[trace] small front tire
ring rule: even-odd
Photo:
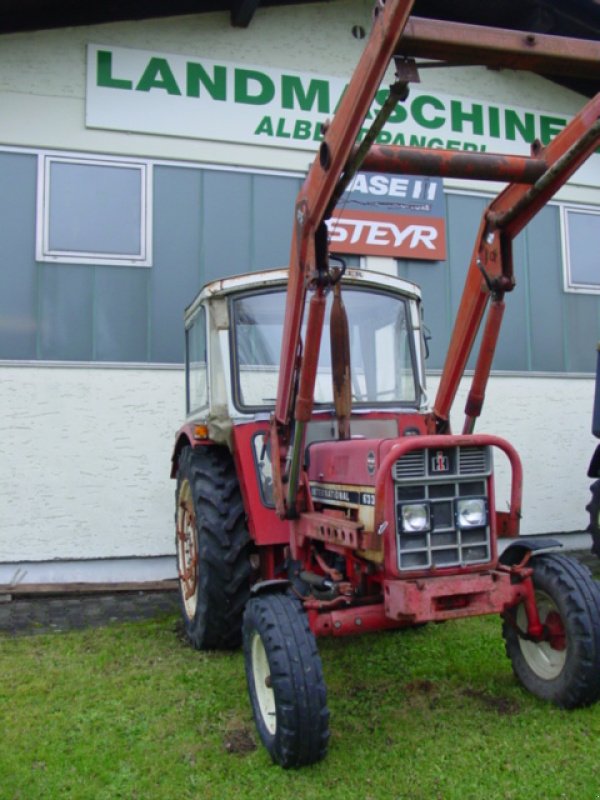
[[[243,642],[248,689],[253,713],[259,736],[274,762],[285,768],[305,766],[319,761],[326,755],[329,733],[328,727],[329,715],[326,703],[326,690],[315,638],[309,626],[303,607],[296,598],[281,594],[268,594],[252,598],[247,604],[243,626]]]
[[[586,568],[575,560],[558,554],[544,554],[532,559],[534,589],[540,620],[546,631],[545,639],[538,642],[526,639],[520,634],[528,628],[527,617],[523,603],[504,615],[503,633],[507,653],[516,676],[531,693],[562,708],[574,708],[591,704],[600,697],[600,589]]]

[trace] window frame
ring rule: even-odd
[[[565,293],[574,294],[600,295],[600,278],[597,284],[587,284],[576,281],[572,276],[570,254],[570,245],[568,215],[571,212],[593,216],[600,218],[600,207],[596,206],[575,204],[576,203],[562,203],[560,206],[560,216],[562,251],[563,275],[563,287]]]
[[[228,299],[228,308],[230,323],[229,329],[230,369],[230,376],[232,391],[231,395],[235,409],[244,414],[252,414],[271,413],[276,404],[246,405],[242,402],[240,382],[240,365],[238,360],[237,337],[234,306],[235,302],[241,299],[258,295],[263,296],[270,294],[285,294],[285,287],[278,287],[254,289],[233,293]],[[356,401],[352,404],[354,410],[366,410],[383,411],[393,409],[418,409],[421,392],[419,380],[419,373],[418,354],[415,349],[414,330],[407,297],[403,297],[385,289],[356,285],[347,288],[348,292],[380,294],[384,296],[392,297],[402,303],[404,308],[408,334],[408,345],[411,357],[414,391],[414,401],[403,401],[397,400],[376,402]],[[331,402],[314,402],[314,412],[327,411],[333,409],[334,404],[332,398]]]
[[[43,152],[38,155],[37,207],[36,212],[37,225],[36,236],[36,261],[63,264],[126,266],[147,268],[152,266],[153,245],[152,238],[153,225],[152,212],[152,163],[146,160],[115,158],[82,157]],[[56,163],[85,166],[105,166],[113,168],[134,169],[140,173],[140,254],[108,253],[101,253],[90,250],[65,250],[51,249],[49,240],[51,207],[50,198],[51,168]]]
[[[186,416],[191,416],[197,414],[201,411],[210,407],[210,380],[208,316],[207,309],[201,304],[195,312],[192,318],[188,322],[185,327],[185,364],[184,362],[185,378]],[[192,407],[191,400],[191,371],[190,348],[190,334],[196,325],[200,325],[204,330],[204,338],[206,362],[206,398],[203,404]]]

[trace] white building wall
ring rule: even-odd
[[[589,500],[589,481],[587,471],[596,443],[590,431],[594,393],[593,378],[555,377],[514,377],[497,375],[491,377],[481,417],[474,432],[494,434],[507,439],[517,450],[522,460],[524,472],[522,534],[560,533],[585,530],[589,520],[585,507]],[[509,488],[508,460],[501,454],[496,460],[497,508],[504,511],[508,508]],[[461,432],[464,416],[464,407],[470,383],[468,377],[463,380],[453,408],[452,423],[454,432]],[[438,381],[430,380],[431,398]]]
[[[139,369],[36,366],[0,367],[0,436],[4,456],[0,462],[0,562],[120,558],[172,555],[174,551],[174,484],[169,478],[171,450],[176,429],[183,419],[184,380],[181,369]],[[584,508],[588,498],[587,466],[595,443],[589,431],[594,388],[592,379],[492,377],[479,431],[505,436],[518,450],[524,462],[525,480],[523,534],[582,530],[587,523]],[[461,391],[456,404],[458,411],[464,407],[465,391]],[[460,412],[453,416],[455,430],[460,430]],[[503,508],[501,488],[498,507]]]
[[[60,559],[89,559],[154,556],[174,553],[173,503],[174,487],[169,479],[170,455],[176,430],[184,416],[184,377],[182,369],[143,369],[17,366],[0,368],[0,438],[3,456],[0,463],[0,563]]]

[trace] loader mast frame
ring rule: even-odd
[[[600,140],[600,96],[592,99],[546,147],[535,141],[530,157],[508,156],[376,145],[374,139],[395,106],[407,93],[405,56],[423,56],[469,64],[530,69],[568,75],[597,75],[600,63],[600,44],[558,37],[531,35],[410,18],[414,0],[377,0],[371,35],[333,120],[325,126],[324,139],[296,200],[277,399],[271,422],[271,447],[276,508],[280,518],[294,518],[311,507],[301,467],[305,426],[312,416],[315,382],[324,318],[326,293],[340,280],[340,273],[329,268],[326,222],[336,203],[358,168],[400,174],[435,175],[510,182],[485,210],[476,239],[434,406],[426,421],[429,434],[450,434],[449,413],[487,308],[489,309],[465,411],[464,433],[471,433],[481,411],[504,310],[504,294],[514,288],[512,240],[596,149]],[[343,342],[332,348],[332,369],[340,438],[346,438],[351,401],[346,375],[349,368],[338,285],[331,323],[333,338]],[[356,146],[357,137],[392,59],[396,58],[396,77],[388,98],[360,146]],[[312,291],[303,339],[301,333],[307,292]]]

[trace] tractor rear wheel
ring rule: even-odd
[[[225,447],[205,446],[196,449],[184,448],[179,459],[176,494],[176,546],[181,606],[186,636],[196,649],[232,649],[240,645],[243,611],[250,594],[251,576],[250,553],[250,538],[246,527],[245,514],[236,473],[230,453]]]
[[[600,697],[600,589],[586,568],[575,560],[559,554],[544,554],[532,559],[534,589],[540,620],[546,631],[546,638],[538,643],[522,636],[528,627],[527,615],[523,603],[504,615],[503,633],[507,655],[511,660],[514,673],[520,681],[530,692],[563,708],[574,708],[591,704]]]
[[[587,529],[591,534],[592,538],[592,545],[591,552],[600,558],[600,479],[591,485],[591,492],[592,496],[590,502],[586,508],[590,515],[590,523]]]
[[[309,627],[307,618],[301,603],[291,595],[268,594],[252,598],[247,605],[244,617],[243,634],[246,675],[253,714],[259,735],[274,762],[285,768],[299,767],[317,762],[326,755],[329,733],[328,727],[329,715],[326,703],[326,689],[315,638]]]

